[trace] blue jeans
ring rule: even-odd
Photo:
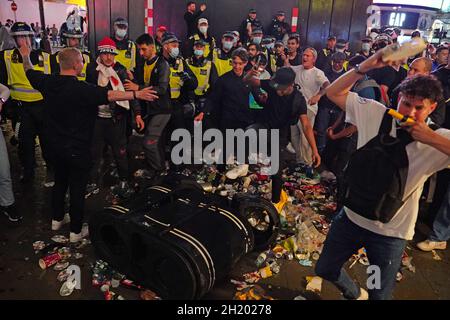
[[[7,207],[13,205],[15,202],[12,186],[12,182],[10,172],[10,166],[6,144],[4,138],[3,133],[0,129],[0,206]]]
[[[372,300],[387,300],[392,298],[392,292],[395,284],[397,271],[399,270],[403,252],[406,245],[406,240],[379,235],[360,227],[349,220],[343,209],[334,220],[332,224],[321,255],[315,270],[317,275],[333,283],[343,294],[346,299],[357,299],[360,295],[360,288],[349,276],[343,267],[352,255],[356,253],[361,247],[365,247],[371,265],[378,266],[381,272],[380,283],[380,289],[369,289],[369,298]]]
[[[326,132],[329,127],[333,125],[339,116],[342,111],[339,108],[332,105],[320,104],[316,118],[314,126],[316,133],[316,140],[318,151],[322,155],[327,143],[327,136]]]
[[[450,239],[450,182],[446,193],[441,206],[438,212],[434,221],[433,226],[432,232],[429,238],[430,240],[435,241],[441,242],[442,241],[446,241]]]

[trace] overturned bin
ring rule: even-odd
[[[250,212],[252,201],[241,201],[237,198],[231,201],[218,196],[204,194],[192,181],[188,182],[167,177],[164,181],[147,189],[131,201],[120,206],[112,206],[93,216],[90,221],[90,230],[91,240],[98,258],[108,262],[111,266],[143,286],[155,291],[164,299],[199,299],[212,289],[216,282],[226,277],[237,262],[255,247],[261,247],[261,243],[255,245],[254,228],[241,213]],[[274,237],[266,235],[261,238],[265,246]],[[275,226],[274,233],[278,230]]]

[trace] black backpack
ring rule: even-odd
[[[407,134],[399,134],[398,139],[389,135],[392,128],[392,118],[386,111],[377,136],[370,141],[363,147],[355,152],[351,157],[345,172],[345,178],[346,190],[344,198],[344,205],[356,213],[368,219],[388,223],[394,216],[404,203],[403,199],[407,177],[409,164],[406,150],[406,146],[414,140]]]

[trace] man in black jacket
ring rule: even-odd
[[[129,176],[127,150],[127,122],[130,105],[137,104],[137,101],[125,101],[121,102],[114,102],[99,106],[94,132],[92,147],[93,167],[91,171],[91,183],[87,189],[87,195],[95,194],[99,191],[101,172],[101,160],[105,144],[110,146],[117,166],[120,181],[119,185],[113,189],[113,193],[123,198],[127,198],[131,195],[132,191],[128,183]],[[87,69],[87,82],[114,90],[124,91],[123,83],[129,79],[126,67],[114,60],[118,53],[116,45],[114,41],[108,37],[98,43],[98,52],[99,56],[97,60],[89,65]]]
[[[165,170],[165,136],[166,128],[171,118],[170,90],[169,83],[170,69],[168,63],[164,58],[157,54],[154,38],[147,34],[142,34],[136,41],[138,47],[139,53],[142,58],[142,62],[137,65],[134,82],[126,81],[125,88],[128,90],[138,90],[141,88],[152,87],[157,93],[159,97],[158,101],[132,106],[138,131],[146,128],[144,140],[144,148],[146,155],[147,164],[150,170],[149,176],[153,175]]]

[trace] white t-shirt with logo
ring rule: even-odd
[[[302,64],[298,66],[290,66],[295,71],[296,75],[295,83],[300,86],[302,94],[303,94],[307,102],[311,98],[317,94],[325,82],[329,82],[323,71],[315,67],[309,69],[305,69]],[[318,110],[318,106],[317,104],[310,106],[308,103],[308,109],[312,110],[316,115]]]
[[[406,146],[406,149],[409,162],[408,175],[405,188],[405,193],[403,199],[405,202],[389,223],[384,223],[367,219],[347,208],[345,210],[349,219],[356,224],[361,227],[381,235],[409,240],[413,239],[414,231],[419,209],[419,202],[422,192],[424,184],[428,178],[436,172],[447,168],[450,164],[450,157],[431,146],[415,141]],[[380,126],[386,110],[386,107],[376,101],[360,97],[355,93],[350,92],[347,99],[346,106],[346,121],[355,125],[358,129],[358,149],[364,146],[378,134]],[[446,129],[439,129],[435,132],[439,134],[450,140],[450,130]],[[391,136],[396,136],[396,130],[394,125]]]

